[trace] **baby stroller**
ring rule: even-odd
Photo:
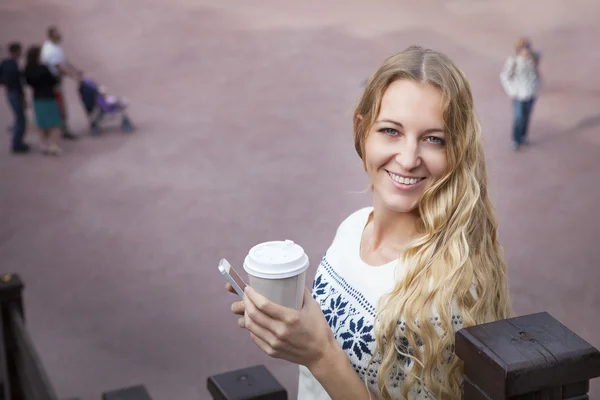
[[[104,89],[92,80],[87,78],[81,80],[79,86],[79,94],[89,119],[90,123],[91,134],[95,136],[100,134],[100,124],[105,118],[121,117],[121,127],[124,132],[132,132],[134,127],[125,111],[127,107],[127,102],[120,98],[113,96],[107,95]]]

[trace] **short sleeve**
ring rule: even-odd
[[[57,65],[61,65],[65,63],[66,59],[63,50],[59,46],[53,45],[44,45],[42,51],[41,58],[43,63],[49,65],[53,67]]]

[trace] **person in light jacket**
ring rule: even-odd
[[[500,75],[500,80],[503,87],[508,96],[512,99],[514,112],[513,131],[512,143],[515,150],[528,143],[527,134],[530,118],[534,104],[536,100],[540,86],[540,76],[539,71],[540,53],[533,50],[531,42],[525,38],[520,38],[516,45],[516,54],[508,58]]]

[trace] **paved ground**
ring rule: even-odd
[[[125,2],[93,0],[4,0],[0,6],[1,42],[17,38],[28,44],[41,41],[48,23],[61,24],[70,58],[109,88],[132,99],[132,117],[140,129],[131,137],[115,133],[65,144],[66,156],[56,160],[36,154],[21,159],[0,151],[0,270],[20,272],[27,283],[26,302],[30,328],[61,397],[79,395],[85,400],[98,399],[102,390],[143,382],[157,399],[206,400],[205,382],[207,375],[264,362],[295,397],[297,368],[262,356],[227,311],[232,297],[224,293],[215,264],[224,255],[238,266],[251,245],[267,239],[290,238],[304,245],[315,265],[331,240],[337,224],[354,209],[369,203],[369,196],[358,194],[367,184],[351,142],[351,113],[365,79],[387,55],[415,43],[442,50],[458,61],[471,79],[485,132],[494,197],[510,269],[511,291],[518,314],[547,310],[594,345],[600,348],[599,279],[600,191],[597,184],[600,171],[600,54],[598,50],[600,3],[590,0],[479,1],[472,0],[374,1],[369,2],[305,0],[301,2],[191,0],[129,0]],[[532,130],[533,146],[518,155],[509,150],[510,109],[496,78],[516,36],[529,33],[544,53],[545,90],[536,107]],[[68,85],[73,128],[83,135],[86,121],[72,85]],[[0,106],[0,126],[9,123],[8,108]],[[600,385],[595,381],[591,398],[600,397]]]

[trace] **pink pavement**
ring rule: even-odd
[[[417,7],[407,0],[389,1],[277,1],[155,0],[102,1],[98,0],[4,0],[0,6],[0,36],[5,40],[20,39],[26,45],[43,40],[47,25],[58,24],[64,33],[66,51],[73,62],[112,91],[130,98],[132,119],[139,129],[132,135],[113,133],[64,144],[65,154],[60,160],[36,154],[16,158],[0,150],[0,271],[20,273],[27,285],[25,295],[28,325],[60,396],[96,400],[102,391],[143,382],[155,399],[207,400],[206,379],[211,374],[264,363],[295,398],[298,367],[262,355],[228,310],[234,295],[225,293],[216,263],[223,256],[239,267],[247,250],[259,241],[289,238],[301,244],[312,259],[311,276],[343,217],[369,202],[366,180],[352,144],[351,115],[363,82],[385,57],[414,43],[432,47],[456,59],[471,80],[484,131],[493,197],[499,217],[501,241],[506,251],[512,295],[517,315],[546,310],[592,344],[600,348],[600,245],[600,179],[600,54],[598,50],[600,3],[593,0],[574,2],[522,1],[424,0]],[[530,147],[515,154],[510,147],[511,109],[497,76],[518,35],[528,34],[543,52],[544,89],[533,113]],[[87,124],[72,81],[65,87],[73,131],[84,135]],[[0,106],[1,129],[11,120],[7,106]],[[592,382],[591,398],[600,397],[600,382]],[[36,141],[31,127],[27,140]]]

